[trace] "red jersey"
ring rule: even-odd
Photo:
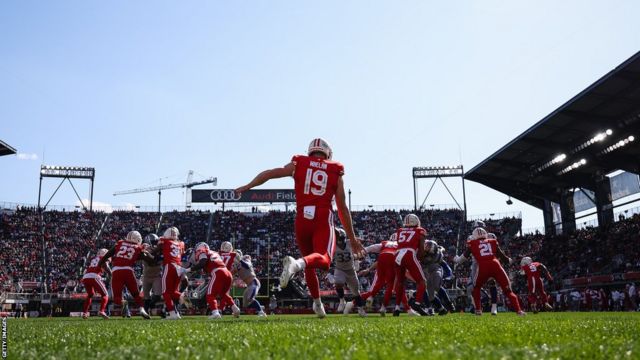
[[[381,249],[380,254],[390,253],[391,254],[395,254],[397,250],[398,246],[398,243],[394,241],[383,241],[381,244]]]
[[[97,255],[89,260],[89,264],[85,272],[85,274],[92,273],[99,275],[101,275],[103,271],[103,268],[99,266],[98,265],[102,257]]]
[[[421,227],[403,227],[398,229],[396,233],[397,245],[398,250],[407,248],[411,249],[418,250],[421,238],[426,238],[427,234],[426,230]]]
[[[467,244],[473,256],[478,263],[489,262],[495,260],[497,260],[495,254],[496,254],[498,245],[496,239],[475,239],[467,241]]]
[[[339,178],[344,175],[344,168],[341,163],[316,157],[312,157],[300,155],[295,155],[291,161],[295,166],[295,170],[293,176],[295,185],[296,203],[299,210],[305,206],[315,206],[320,208],[332,209],[332,201],[337,190],[338,182]]]
[[[532,262],[531,264],[522,266],[521,268],[527,277],[527,279],[539,279],[542,277],[538,268],[541,264],[538,262]]]
[[[210,273],[214,270],[220,268],[227,268],[223,260],[217,252],[210,250],[207,251],[200,251],[196,256],[196,261],[200,262],[199,261],[203,259],[207,260],[204,270],[208,273]]]
[[[114,267],[132,267],[139,258],[142,251],[142,246],[138,244],[128,242],[123,240],[119,240],[115,246],[115,253],[112,261]]]
[[[163,265],[174,264],[181,265],[182,261],[182,256],[184,253],[184,244],[182,241],[165,238],[160,238],[158,242],[158,246],[162,247],[163,257]]]
[[[231,271],[236,258],[237,254],[236,252],[220,252],[219,255],[227,268],[227,269]]]

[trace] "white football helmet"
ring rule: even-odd
[[[328,142],[321,138],[315,138],[317,139],[313,139],[309,145],[307,154],[310,155],[314,152],[318,152],[322,153],[326,156],[327,160],[332,158],[332,150]]]
[[[529,257],[523,257],[521,261],[521,266],[525,266],[530,264],[532,263],[532,259]]]
[[[137,231],[130,231],[127,235],[125,241],[136,244],[140,244],[142,243],[142,239],[141,234]]]
[[[471,235],[473,238],[474,239],[483,239],[487,238],[487,234],[486,230],[481,227],[478,227],[473,230]]]
[[[403,222],[403,226],[408,227],[418,227],[421,225],[420,220],[418,216],[414,214],[408,214],[404,217]]]
[[[201,251],[209,251],[210,248],[209,248],[208,244],[204,242],[200,242],[195,246],[195,250],[196,252]]]
[[[220,251],[225,252],[231,252],[233,251],[233,247],[231,243],[232,242],[226,241],[221,244]]]
[[[488,239],[496,239],[497,241],[497,238],[495,234],[493,233],[488,233],[487,236]]]
[[[98,256],[102,257],[103,256],[108,252],[108,250],[104,248],[98,250],[97,255]]]
[[[163,235],[163,237],[168,239],[177,240],[179,236],[179,230],[175,227],[170,227],[166,229]]]
[[[484,221],[479,220],[475,220],[473,223],[473,228],[481,227],[482,228],[486,227],[485,223],[484,222]]]

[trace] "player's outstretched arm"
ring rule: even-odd
[[[107,263],[106,263],[102,265],[102,268],[105,273],[108,277],[111,277],[112,273],[111,269]]]
[[[497,247],[497,254],[496,254],[500,261],[508,265],[511,265],[512,261],[503,251],[499,245]]]
[[[258,174],[252,181],[245,185],[235,189],[235,192],[240,194],[252,188],[263,184],[269,180],[283,177],[292,176],[295,170],[295,165],[291,162],[283,167],[266,170]]]
[[[139,258],[149,265],[153,266],[154,265],[156,264],[155,258],[151,254],[146,251],[142,251]]]
[[[548,281],[553,281],[553,278],[547,268],[544,264],[540,264],[539,268],[540,266],[541,271],[545,277],[546,277]]]
[[[98,264],[99,267],[103,267],[106,263],[108,259],[112,257],[115,253],[115,247],[112,247],[101,259]]]
[[[356,238],[353,226],[352,218],[348,207],[346,203],[346,199],[342,177],[339,177],[335,197],[336,203],[338,210],[338,215],[346,233],[349,239],[352,250],[356,258],[362,258],[367,254],[359,239]]]
[[[467,259],[471,257],[471,250],[469,246],[467,246],[463,252],[462,255],[458,256],[459,255],[454,256],[454,263],[459,264],[463,262]]]

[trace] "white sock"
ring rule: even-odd
[[[238,308],[239,307],[234,304],[231,308],[233,312],[238,312],[241,310]]]
[[[298,271],[301,271],[305,269],[306,267],[306,263],[304,259],[302,258],[295,260],[296,266],[297,264]]]
[[[395,310],[400,310],[400,306],[398,305],[396,305],[395,308]]]
[[[491,307],[491,311],[493,312],[497,312],[497,304],[492,304]]]
[[[219,310],[215,309],[217,310],[213,310],[211,314],[212,315],[219,315]]]
[[[314,302],[314,304],[318,305],[322,305],[321,299],[319,298],[313,300]]]

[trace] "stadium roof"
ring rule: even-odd
[[[584,90],[466,173],[465,178],[485,185],[539,208],[543,207],[544,199],[559,202],[561,189],[580,188],[594,189],[593,175],[607,174],[619,169],[638,174],[640,162],[640,51],[629,59]]]
[[[0,141],[0,156],[16,154],[16,149],[7,144],[1,140]]]

